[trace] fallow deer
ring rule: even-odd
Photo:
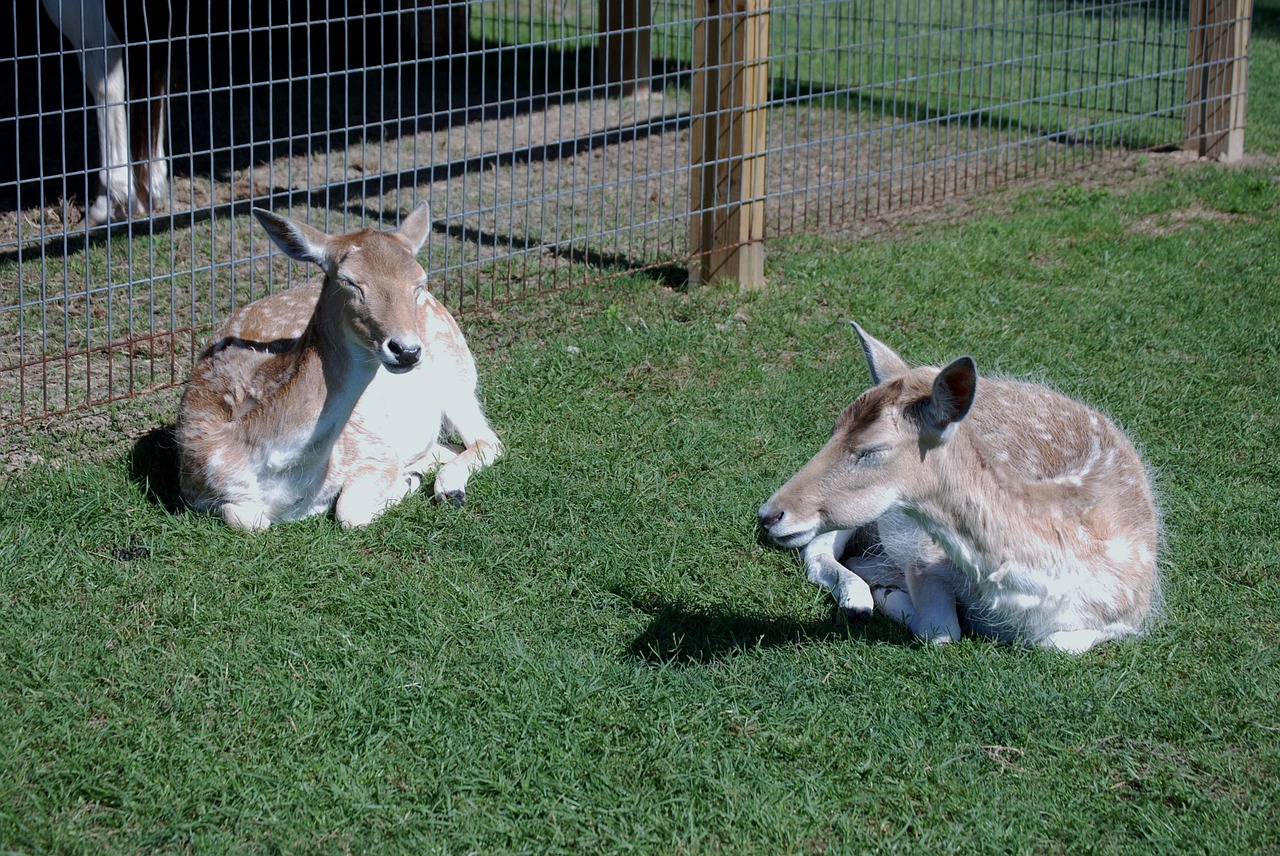
[[[1116,425],[1094,409],[1040,385],[979,377],[974,359],[963,356],[943,368],[910,368],[894,351],[855,325],[875,384],[842,413],[827,444],[759,509],[758,521],[778,545],[802,548],[810,580],[833,592],[840,607],[853,614],[868,614],[874,605],[926,642],[947,642],[961,636],[961,615],[977,635],[1080,653],[1101,642],[1142,631],[1159,597],[1159,518],[1148,473],[1132,443]],[[874,550],[840,561],[858,533],[870,532]]]
[[[336,237],[258,208],[253,212],[274,243],[295,261],[316,264],[324,273],[323,281],[279,292],[243,307],[230,316],[197,361],[182,399],[176,433],[180,453],[182,497],[194,508],[218,513],[234,528],[256,529],[333,510],[344,528],[364,525],[412,492],[435,470],[434,497],[461,505],[469,476],[498,459],[503,449],[477,401],[475,363],[461,331],[450,312],[428,292],[426,273],[415,257],[429,234],[432,216],[423,202],[392,233],[366,229]],[[460,452],[444,440],[451,433],[463,442]]]

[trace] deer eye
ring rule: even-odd
[[[865,463],[873,463],[883,458],[892,448],[888,446],[874,446],[864,448],[856,449],[853,454],[854,463],[860,464]]]
[[[366,301],[366,295],[364,289],[350,277],[339,275],[338,280],[340,285],[345,288],[354,291],[362,303]]]

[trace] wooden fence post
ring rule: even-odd
[[[769,0],[695,0],[692,129],[693,167],[691,179],[689,280],[694,284],[728,278],[748,287],[764,285],[764,228],[766,121],[768,94]]]
[[[610,87],[619,86],[623,94],[648,90],[652,74],[651,45],[651,0],[599,0],[598,13],[598,30],[601,34],[597,56],[597,70],[601,79]]]
[[[1243,157],[1249,44],[1252,0],[1192,0],[1190,15],[1187,108],[1187,148],[1197,150],[1202,157],[1212,157],[1229,163]]]
[[[469,0],[415,0],[414,12],[405,14],[402,19],[402,25],[413,42],[416,58],[439,57],[462,53],[468,48],[469,28]]]

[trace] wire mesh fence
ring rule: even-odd
[[[0,425],[22,422],[181,384],[207,332],[236,306],[310,276],[280,260],[248,216],[252,205],[282,210],[333,232],[368,224],[391,226],[420,199],[428,199],[438,220],[423,257],[439,297],[461,314],[643,268],[680,280],[713,274],[699,260],[799,230],[819,228],[1044,171],[1063,170],[1118,149],[1179,145],[1221,126],[1242,127],[1248,0],[1058,0],[773,0],[651,0],[475,0],[270,0],[133,0],[127,3],[45,0],[16,6],[15,36],[0,53],[0,149],[15,155],[0,161]]]

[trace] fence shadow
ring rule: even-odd
[[[1267,4],[1257,3],[1253,5],[1250,38],[1272,41],[1280,40],[1280,5],[1273,3]]]

